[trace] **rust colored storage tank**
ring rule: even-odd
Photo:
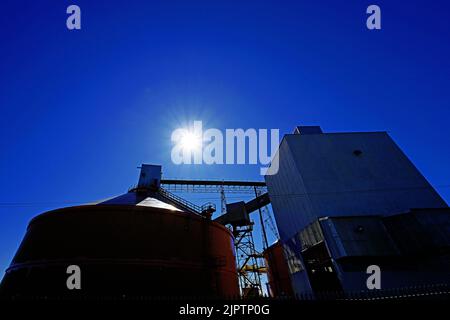
[[[270,289],[272,297],[289,296],[293,296],[293,290],[290,278],[289,272],[289,268],[287,262],[285,258],[283,247],[279,240],[277,242],[264,251],[264,256],[268,266],[268,276]]]
[[[156,297],[173,296],[227,297],[238,296],[239,292],[233,245],[233,237],[229,230],[223,226],[199,215],[177,209],[171,210],[163,207],[138,205],[105,204],[70,207],[47,212],[36,217],[30,223],[25,236],[10,266],[7,270],[1,286],[2,293],[11,296],[27,296],[31,295],[69,297],[74,295],[93,296],[145,296]],[[81,290],[69,290],[65,284],[69,276],[66,269],[70,265],[78,265],[81,270]],[[137,196],[129,192],[128,196]]]

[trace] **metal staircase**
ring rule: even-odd
[[[159,195],[160,195],[166,200],[172,203],[176,206],[186,211],[204,216],[210,218],[215,211],[216,211],[216,207],[214,203],[208,202],[201,206],[192,203],[183,198],[180,197],[172,193],[161,187],[158,190]]]

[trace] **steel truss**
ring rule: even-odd
[[[255,249],[255,247],[252,233],[253,229],[253,224],[240,227],[233,227],[232,231],[235,238],[235,244],[237,268],[241,293],[244,298],[249,297],[262,296],[262,291],[260,275],[266,271],[263,255]]]
[[[253,194],[255,189],[256,188],[262,192],[267,192],[267,188],[265,182],[237,181],[225,181],[203,180],[183,180],[161,179],[161,185],[167,190],[173,192],[184,192],[207,193],[221,193],[221,191],[228,193]]]
[[[237,270],[242,297],[246,298],[251,297],[261,296],[263,292],[261,284],[261,274],[266,273],[267,269],[265,260],[263,254],[256,250],[252,233],[254,223],[251,222],[245,225],[234,225],[230,227],[235,239],[234,244],[235,246]],[[161,179],[161,185],[166,190],[173,192],[215,193],[221,194],[221,210],[223,215],[225,213],[226,201],[225,193],[244,194],[252,194],[256,196],[256,199],[268,191],[265,182],[235,181],[190,180],[177,180]],[[268,222],[274,224],[266,207],[264,207],[262,211],[259,209],[261,223]],[[264,231],[264,248],[268,247],[264,225],[261,226]],[[262,218],[266,215],[266,219]]]

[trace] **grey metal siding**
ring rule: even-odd
[[[267,175],[265,178],[268,188],[272,206],[281,238],[284,242],[291,238],[305,225],[313,221],[313,211],[307,198],[307,196],[301,176],[297,169],[295,162],[286,140],[284,138],[281,143],[277,154],[279,157],[279,172],[275,175]]]
[[[307,212],[301,212],[307,219],[300,218],[300,224],[304,227],[319,217],[347,215],[379,215],[405,212],[412,208],[442,208],[448,206],[385,132],[374,133],[345,133],[298,135],[288,135],[285,140],[296,165],[290,165],[297,168],[298,180],[302,182],[302,187],[292,192],[298,208],[308,208]],[[360,156],[353,154],[356,150],[361,152]],[[273,190],[276,194],[279,190]]]

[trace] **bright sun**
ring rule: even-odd
[[[191,151],[199,149],[201,146],[201,138],[191,132],[187,132],[182,136],[181,141],[181,145],[183,149]]]

